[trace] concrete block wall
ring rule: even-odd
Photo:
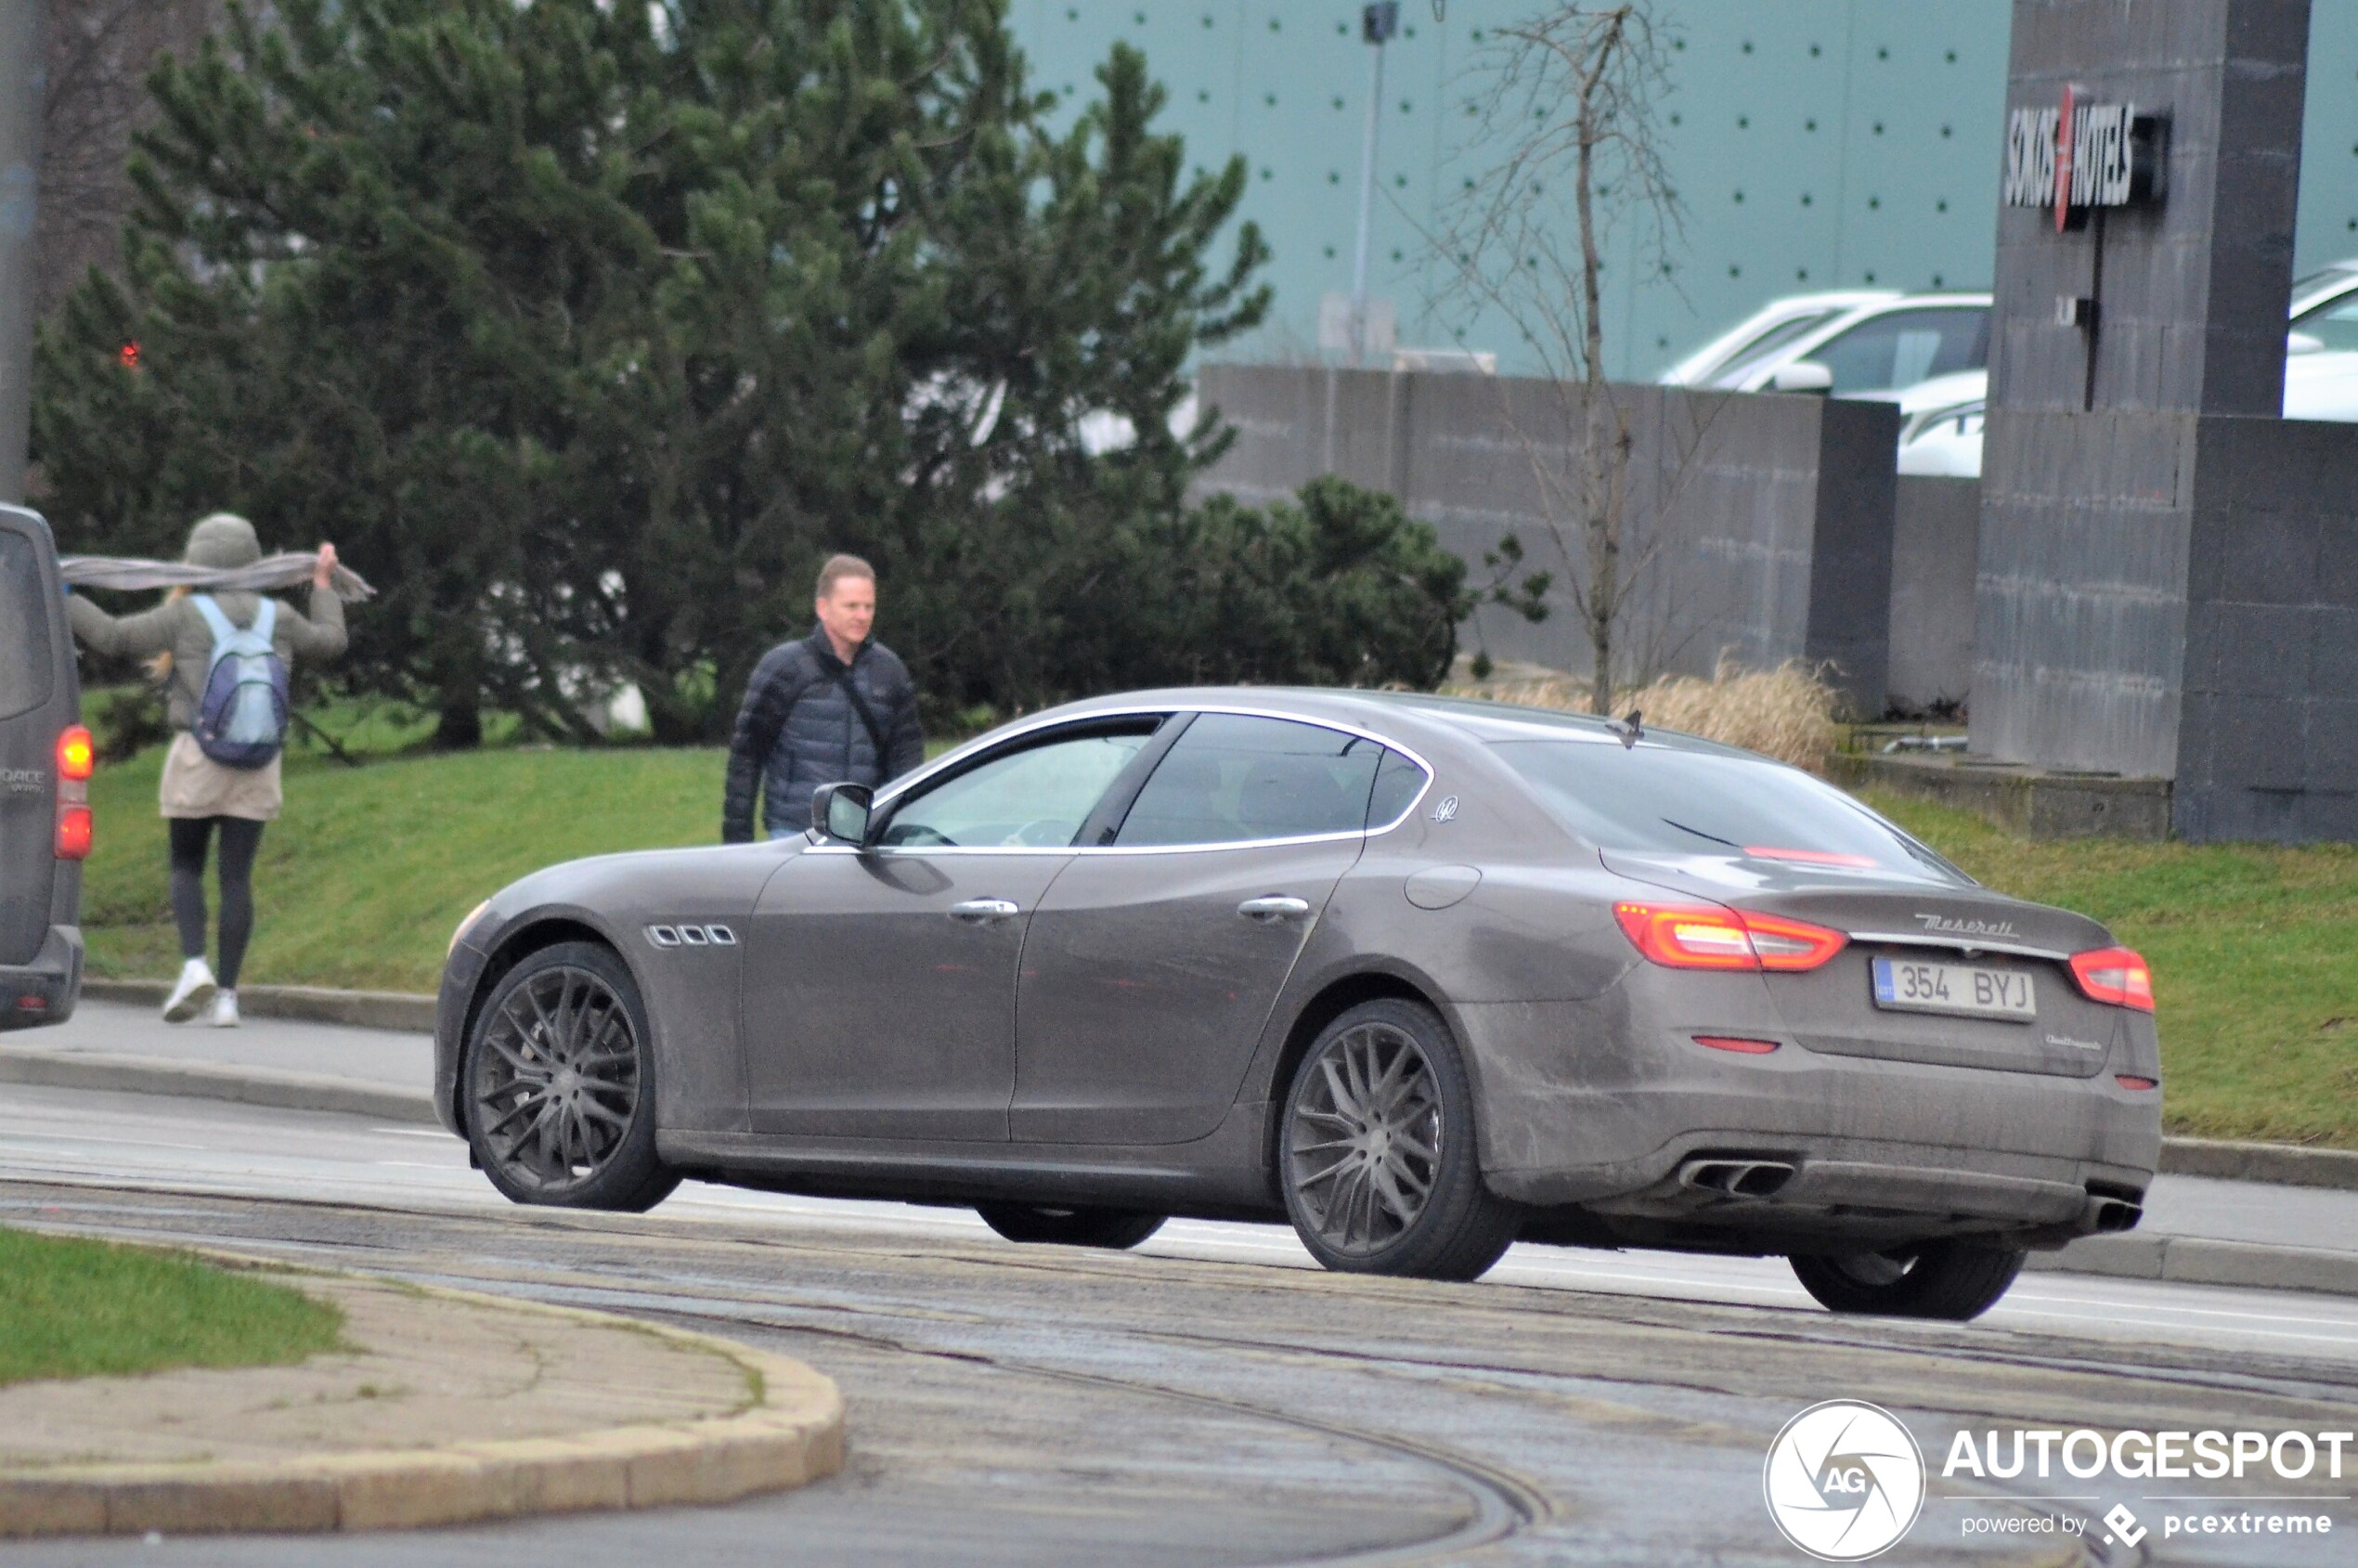
[[[1966,702],[1971,689],[1980,486],[1976,479],[1904,475],[1897,479],[1892,546],[1888,691],[1890,704],[1903,712],[1919,713]]]
[[[1829,664],[1853,709],[1872,717],[1885,706],[1897,411],[1889,405],[1796,396],[1740,395],[1617,383],[1613,390],[1633,434],[1627,560],[1641,564],[1619,637],[1630,658],[1619,679],[1669,672],[1708,674],[1724,654],[1756,668],[1794,659]],[[1584,414],[1578,387],[1534,379],[1277,366],[1209,366],[1199,371],[1198,397],[1237,427],[1237,441],[1202,484],[1261,505],[1327,472],[1394,494],[1482,578],[1483,556],[1510,533],[1524,546],[1526,568],[1556,574],[1549,618],[1535,626],[1496,607],[1480,610],[1462,640],[1498,657],[1587,673],[1592,657],[1567,586],[1582,569],[1582,542],[1567,499],[1578,484],[1576,434]]]
[[[2194,839],[2358,839],[2358,426],[2259,419],[2203,420],[2190,512],[2182,723],[2175,764],[2174,819],[2178,833]]]

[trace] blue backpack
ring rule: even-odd
[[[263,768],[280,753],[289,719],[289,669],[274,647],[276,603],[265,598],[250,628],[234,628],[211,595],[193,595],[191,601],[205,620],[213,639],[210,662],[192,732],[203,755],[228,767],[250,770]]]

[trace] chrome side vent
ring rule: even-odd
[[[645,934],[652,944],[660,949],[719,947],[734,948],[740,944],[732,927],[724,925],[677,925],[664,924],[645,927]]]

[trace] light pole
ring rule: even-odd
[[[45,84],[45,0],[0,0],[0,502],[23,500],[30,408],[31,342],[34,319],[37,267],[36,209]]]
[[[1350,337],[1354,367],[1364,365],[1367,344],[1367,280],[1378,138],[1382,97],[1385,45],[1397,31],[1399,6],[1395,0],[1377,0],[1363,6],[1363,41],[1372,48],[1372,76],[1363,138],[1363,155],[1350,318]]]

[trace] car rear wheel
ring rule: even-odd
[[[1978,1316],[2002,1297],[2023,1267],[2026,1251],[1945,1238],[1887,1251],[1791,1256],[1789,1262],[1804,1288],[1830,1311],[1963,1321]]]
[[[1302,1057],[1285,1102],[1278,1150],[1280,1186],[1289,1217],[1306,1248],[1328,1269],[1453,1280],[1472,1280],[1493,1265],[1516,1236],[1521,1212],[1483,1187],[1479,1165],[1471,1081],[1448,1027],[1432,1008],[1404,1000],[1382,999],[1352,1008],[1328,1025]]]
[[[591,942],[568,942],[533,952],[501,978],[476,1018],[467,1056],[463,1101],[467,1134],[476,1160],[499,1192],[521,1203],[636,1212],[651,1209],[676,1187],[680,1178],[656,1158],[650,1034],[641,996],[627,968],[612,952]]]
[[[1047,1243],[1124,1251],[1141,1244],[1163,1225],[1165,1216],[1122,1210],[1094,1208],[1062,1208],[1004,1203],[978,1204],[977,1212],[1001,1237],[1018,1243]]]

